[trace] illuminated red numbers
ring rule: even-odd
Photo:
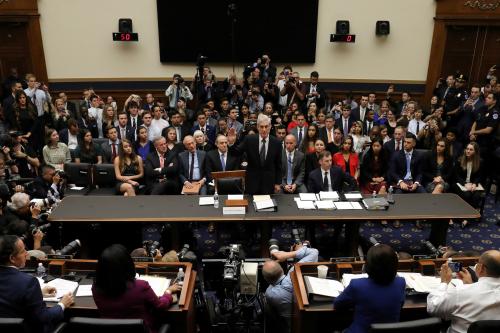
[[[120,37],[121,39],[121,41],[130,41],[131,37],[131,35],[127,33],[122,33]]]
[[[351,42],[352,40],[352,36],[350,35],[348,35],[346,40],[347,42]]]

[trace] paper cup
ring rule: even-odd
[[[327,276],[328,270],[328,266],[323,265],[319,265],[318,267],[317,265],[318,274],[318,278],[323,278],[324,280]]]

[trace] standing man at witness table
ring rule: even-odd
[[[134,264],[130,255],[127,251],[125,247],[119,244],[114,244],[104,250],[101,255],[97,264],[95,281],[92,287],[92,291],[93,297],[98,309],[100,316],[104,318],[116,318],[120,319],[137,318],[143,319],[150,332],[157,332],[161,322],[161,313],[165,314],[172,303],[172,294],[181,290],[180,286],[176,284],[169,287],[161,297],[157,296],[150,286],[148,282],[141,280],[135,280],[136,273]]]
[[[436,316],[452,321],[447,333],[466,333],[471,323],[481,320],[497,320],[500,312],[500,251],[496,250],[487,251],[481,255],[478,262],[475,267],[475,271],[478,278],[477,283],[472,283],[472,278],[468,270],[464,268],[457,275],[463,281],[464,285],[455,287],[451,282],[452,277],[452,273],[447,263],[442,265],[440,274],[441,278],[441,283],[439,288],[428,294],[427,301],[427,310],[430,315]]]
[[[267,115],[259,114],[257,121],[258,135],[247,135],[240,144],[234,145],[236,141],[236,132],[233,128],[229,130],[228,137],[229,149],[230,153],[240,156],[244,153],[246,153],[248,164],[246,178],[246,192],[250,194],[266,194],[279,193],[281,186],[281,161],[282,147],[279,140],[269,135],[271,128],[271,120]]]
[[[368,333],[370,330],[370,325],[374,323],[387,323],[398,322],[400,317],[400,312],[405,300],[405,288],[406,284],[404,278],[396,276],[398,264],[398,258],[396,253],[390,246],[383,244],[378,244],[370,248],[367,254],[366,267],[368,278],[353,279],[340,295],[334,301],[334,309],[337,310],[354,308],[354,316],[352,324],[343,332],[350,333]]]
[[[37,279],[33,276],[18,270],[24,268],[28,257],[28,253],[22,240],[16,236],[12,235],[4,235],[0,237],[0,317],[9,318],[23,318],[30,332],[48,332],[58,323],[64,319],[64,310],[69,307],[74,303],[74,299],[71,294],[67,294],[62,297],[59,303],[49,309],[43,301],[43,295],[48,296],[53,296],[56,292],[55,288],[46,286],[41,288]]]

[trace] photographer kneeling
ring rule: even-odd
[[[290,331],[292,312],[293,288],[290,276],[291,271],[293,271],[293,267],[285,274],[279,262],[285,261],[288,259],[298,259],[298,262],[318,262],[318,249],[310,248],[301,244],[294,244],[291,252],[279,251],[273,251],[271,255],[277,260],[266,261],[263,266],[262,271],[264,279],[270,284],[265,293],[265,295],[269,309],[279,320],[274,321],[279,328],[287,327],[281,331],[286,332]]]
[[[30,193],[31,197],[35,199],[48,199],[45,206],[51,206],[55,202],[62,199],[64,195],[63,190],[63,185],[64,181],[62,176],[64,175],[61,171],[57,171],[53,166],[49,165],[44,165],[42,168],[42,174],[36,178],[33,182],[32,187]]]

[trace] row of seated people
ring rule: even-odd
[[[97,265],[95,279],[92,286],[92,294],[101,318],[141,318],[151,332],[155,332],[167,316],[165,312],[172,303],[172,294],[179,292],[181,288],[178,284],[171,285],[160,298],[156,295],[147,282],[136,279],[135,267],[131,257],[123,245],[115,244],[105,249],[100,256]],[[447,262],[442,265],[440,271],[441,285],[427,295],[427,311],[429,315],[452,321],[448,332],[466,332],[469,326],[475,321],[497,319],[500,302],[496,293],[500,285],[500,251],[490,250],[481,255],[476,266],[471,270],[464,268],[456,274],[462,280],[463,286],[456,287],[452,282],[452,272]],[[398,255],[389,245],[378,244],[369,248],[365,264],[366,278],[354,279],[334,301],[332,307],[335,311],[354,309],[354,317],[346,332],[369,332],[371,325],[377,323],[398,323],[405,298],[405,280],[397,275]],[[46,332],[64,318],[64,311],[74,304],[74,294],[65,294],[57,304],[48,308],[41,297],[55,293],[54,287],[42,287],[40,282],[33,276],[20,271],[25,266],[28,255],[22,239],[12,235],[2,235],[0,239],[0,317],[23,318],[28,328],[33,332]],[[301,244],[293,246],[291,251],[273,251],[271,260],[266,261],[262,268],[263,277],[269,285],[265,291],[268,312],[275,316],[274,322],[281,332],[289,332],[292,324],[293,283],[291,277],[292,268],[285,273],[280,263],[292,259],[300,262],[318,262],[318,250]]]

